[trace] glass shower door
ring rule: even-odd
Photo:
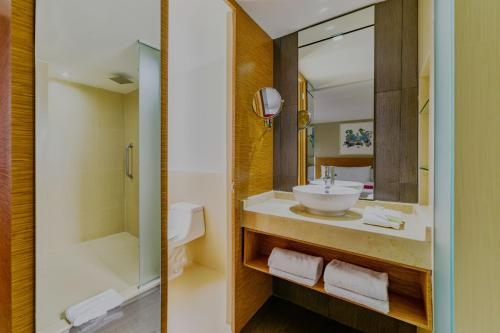
[[[160,54],[159,50],[139,42],[139,152],[139,232],[140,260],[139,287],[160,277],[161,259],[161,86],[161,75]]]

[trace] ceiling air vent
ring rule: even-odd
[[[113,76],[109,79],[111,80],[118,84],[122,85],[125,84],[130,84],[135,82],[131,80],[131,79],[126,76],[122,74],[117,74]]]

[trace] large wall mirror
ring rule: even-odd
[[[334,166],[335,180],[362,182],[365,186],[361,198],[374,199],[374,158],[376,139],[374,120],[374,77],[375,67],[374,6],[349,14],[298,32],[299,97],[306,103],[299,103],[299,108],[308,111],[311,116],[311,123],[308,128],[299,131],[299,135],[305,135],[307,146],[301,148],[306,150],[306,158],[302,160],[299,167],[306,176],[304,180],[308,183],[320,183],[323,176],[321,166]]]
[[[320,182],[322,176],[322,166],[333,166],[337,180],[362,182],[364,187],[362,198],[409,203],[426,202],[427,190],[427,152],[425,140],[429,121],[425,117],[426,112],[419,110],[418,42],[416,1],[391,0],[383,2],[328,20],[275,40],[275,86],[284,92],[285,107],[283,113],[275,120],[274,137],[274,190],[290,191],[295,185]],[[297,164],[290,164],[289,159],[297,159]],[[310,121],[310,125],[305,130],[303,125]]]

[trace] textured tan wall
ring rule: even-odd
[[[7,139],[2,144],[2,148],[7,147],[9,169],[3,175],[6,182],[10,183],[11,187],[1,192],[3,206],[1,218],[2,232],[0,242],[4,245],[0,250],[3,251],[1,258],[4,259],[6,247],[10,248],[10,260],[4,261],[0,264],[2,273],[9,271],[0,293],[0,309],[6,309],[6,319],[0,325],[0,329],[6,327],[13,332],[34,332],[34,275],[35,246],[34,242],[35,232],[34,163],[35,159],[34,138],[34,33],[34,0],[2,0],[2,10],[10,6],[12,17],[11,25],[10,48],[2,50],[10,52],[11,64],[11,104],[10,112],[3,123]],[[7,300],[4,291],[10,292],[10,296]]]
[[[232,238],[233,281],[232,285],[233,305],[232,323],[234,332],[239,332],[254,314],[272,293],[272,281],[270,277],[263,274],[244,267],[242,261],[241,199],[262,192],[272,190],[273,184],[273,131],[265,127],[263,121],[254,115],[251,102],[254,94],[260,88],[273,85],[273,41],[237,4],[234,0],[229,1],[235,8],[235,64],[234,73],[235,105],[233,133],[233,154],[234,164],[233,175],[235,190],[233,200],[233,215]]]
[[[467,0],[455,0],[456,56],[456,98],[455,185],[455,316],[457,333],[485,333],[498,332],[500,325],[500,266],[498,257],[500,250],[500,140],[499,134],[500,114],[500,37],[500,1],[496,0],[471,1]]]

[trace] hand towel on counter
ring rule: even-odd
[[[356,303],[361,304],[367,307],[375,310],[388,315],[390,309],[389,305],[389,301],[384,301],[372,298],[341,288],[334,286],[328,285],[330,284],[325,283],[325,290],[328,294],[348,300],[350,300]]]
[[[388,287],[389,283],[388,274],[374,271],[369,269],[334,259],[326,266],[324,276],[325,284],[341,288],[372,298],[384,301],[388,301]]]
[[[278,248],[277,247],[272,250],[268,260],[268,266],[270,267],[297,277],[303,278],[314,281],[314,284],[318,282],[321,276],[323,268],[323,258],[307,255],[299,252]]]
[[[379,206],[373,207],[365,207],[363,214],[363,223],[371,225],[399,230],[404,227],[404,220],[403,215],[401,212],[384,208]]]
[[[107,314],[107,312],[121,305],[126,299],[113,289],[109,289],[102,293],[88,299],[82,302],[72,306],[67,309],[65,314],[67,319],[73,326],[78,327],[92,320]]]
[[[311,287],[315,285],[319,280],[315,280],[302,277],[285,272],[280,270],[276,268],[270,267],[269,269],[269,273],[274,276],[299,284]]]

